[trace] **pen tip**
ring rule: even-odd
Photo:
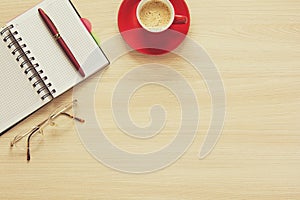
[[[40,8],[39,7],[38,11],[40,14],[45,12]]]
[[[82,77],[84,78],[85,77],[85,73],[84,72],[80,67],[79,70],[78,70]]]

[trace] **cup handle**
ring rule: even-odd
[[[186,16],[180,15],[175,15],[174,19],[173,24],[187,24],[188,22],[188,18]]]

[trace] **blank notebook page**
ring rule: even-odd
[[[108,62],[101,50],[85,27],[81,22],[79,17],[68,0],[47,0],[12,21],[16,28],[31,51],[36,60],[35,61],[40,65],[52,86],[51,88],[56,90],[54,97],[58,96],[74,86],[78,83],[84,80],[72,64],[50,32],[44,22],[39,15],[38,8],[42,8],[54,23],[61,35],[83,69],[87,77],[94,73],[103,67],[108,65]]]
[[[16,60],[16,56],[13,56],[11,52],[12,50],[7,48],[7,43],[3,42],[1,37],[0,44],[0,61],[1,65],[0,78],[0,82],[1,86],[0,91],[0,132],[4,131],[7,127],[14,124],[28,115],[32,113],[32,111],[36,110],[44,104],[40,97],[33,88],[27,77],[24,72],[24,69],[21,69],[20,64]]]

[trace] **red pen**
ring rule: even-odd
[[[84,72],[77,61],[75,57],[67,45],[64,41],[60,34],[58,30],[52,21],[44,11],[40,8],[38,10],[40,15],[50,31],[53,35],[53,36],[59,44],[65,53],[76,69],[81,75],[83,77],[85,77],[85,73]]]

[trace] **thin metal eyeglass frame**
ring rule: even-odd
[[[55,124],[54,121],[57,118],[61,115],[63,115],[80,122],[83,123],[86,121],[82,119],[74,116],[67,113],[65,112],[69,109],[76,103],[77,103],[77,100],[75,100],[70,103],[64,106],[61,106],[56,109],[48,118],[44,120],[40,123],[32,128],[32,129],[28,131],[24,134],[20,136],[20,135],[15,136],[13,140],[12,142],[11,140],[10,146],[12,147],[17,143],[27,136],[27,142],[26,146],[27,150],[27,161],[29,162],[31,158],[30,153],[30,141],[32,137],[35,133],[40,132],[42,135],[43,133],[43,129],[48,125],[52,126]],[[62,108],[60,111],[59,109],[62,107]]]

